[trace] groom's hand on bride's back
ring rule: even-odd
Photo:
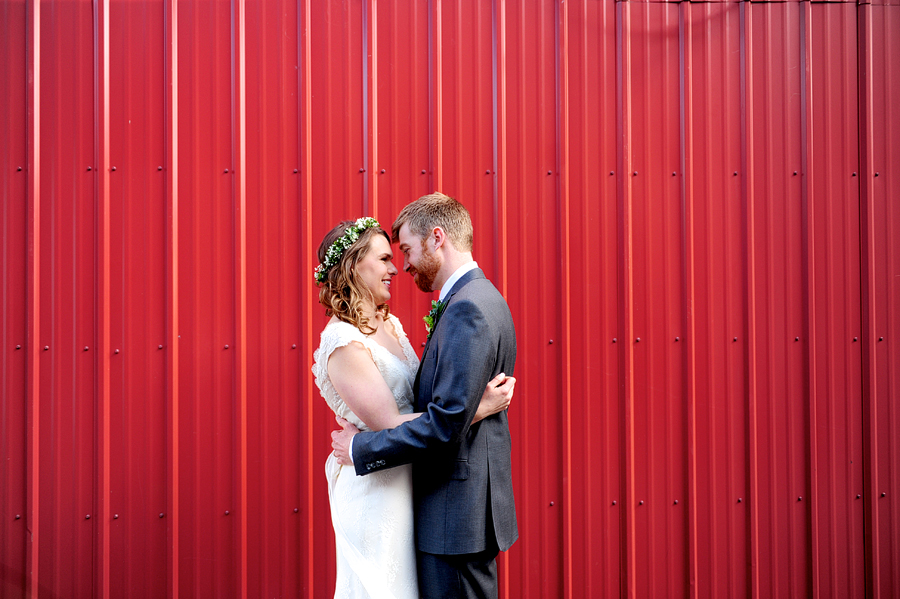
[[[336,420],[343,430],[338,430],[331,432],[333,452],[337,461],[341,465],[349,466],[353,465],[352,455],[350,453],[350,449],[352,438],[359,431],[355,425],[343,418],[337,415]]]

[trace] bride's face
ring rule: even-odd
[[[356,264],[356,271],[359,278],[370,291],[376,306],[386,303],[391,297],[390,293],[391,279],[399,272],[392,262],[393,255],[390,244],[384,236],[379,234],[372,237],[366,255]]]

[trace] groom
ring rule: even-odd
[[[518,537],[511,477],[511,442],[506,411],[471,425],[486,384],[499,373],[513,374],[516,355],[515,332],[508,304],[472,259],[473,230],[468,210],[456,200],[437,192],[405,206],[392,226],[392,235],[404,257],[404,270],[412,275],[418,288],[427,293],[440,289],[440,308],[432,311],[433,323],[414,384],[415,410],[425,414],[394,429],[360,433],[350,422],[342,421],[343,430],[332,433],[334,453],[342,465],[354,464],[358,476],[403,464],[414,463],[413,484],[418,577],[421,597],[498,597],[496,559],[499,550],[506,551]]]

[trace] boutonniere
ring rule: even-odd
[[[426,326],[427,338],[430,339],[431,335],[435,328],[440,317],[446,306],[447,302],[443,302],[432,300],[432,306],[431,310],[427,316],[423,317]]]

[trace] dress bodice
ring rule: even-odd
[[[314,353],[315,362],[312,368],[316,383],[323,397],[335,414],[344,418],[363,431],[370,429],[346,404],[334,388],[327,369],[328,361],[333,351],[355,341],[361,343],[369,352],[372,359],[394,396],[400,413],[405,414],[412,412],[414,399],[412,388],[419,364],[419,360],[407,337],[399,320],[394,316],[389,316],[389,322],[393,325],[405,357],[403,360],[352,325],[341,321],[329,323],[321,333],[320,346]]]

